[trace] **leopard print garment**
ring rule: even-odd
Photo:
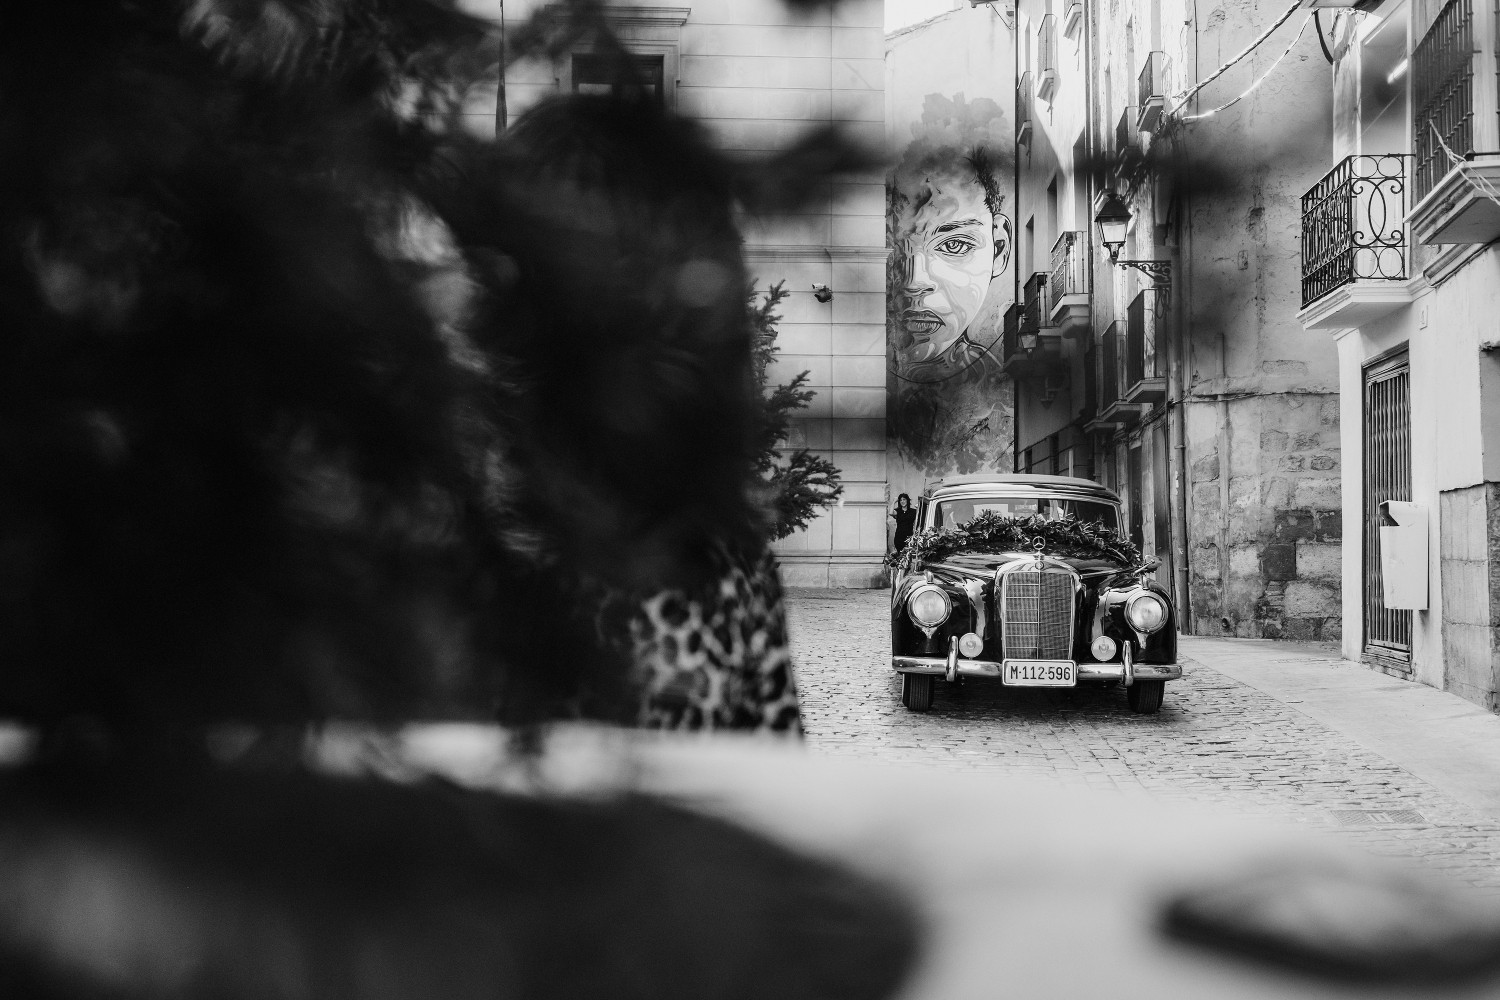
[[[638,724],[647,728],[687,730],[756,730],[801,735],[800,711],[790,658],[778,564],[768,548],[748,558],[721,547],[714,556],[723,569],[717,580],[698,590],[665,589],[641,599],[614,592],[603,601],[598,621],[603,640],[628,646],[639,696]]]

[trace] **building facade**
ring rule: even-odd
[[[1500,235],[1500,179],[1495,8],[1467,0],[1396,0],[1323,15],[1333,56],[1334,140],[1326,175],[1303,194],[1302,321],[1313,334],[1328,337],[1338,350],[1343,434],[1342,500],[1351,526],[1343,554],[1344,656],[1440,688],[1492,709],[1500,709],[1500,548],[1500,356],[1500,257],[1491,245]]]
[[[1011,12],[994,7],[965,5],[891,34],[886,43],[886,117],[891,171],[888,176],[887,225],[891,255],[886,288],[887,372],[887,475],[892,499],[905,492],[915,499],[927,482],[945,475],[1011,471],[1014,458],[1013,386],[1002,365],[1003,318],[1014,300],[1016,255],[1012,181],[1016,140],[1010,94],[1014,86],[1014,50]]]
[[[1302,13],[1285,19],[1285,2],[1240,2],[1018,0],[1016,215],[1021,292],[1006,325],[1006,369],[1017,379],[1016,446],[1018,470],[1091,476],[1120,492],[1131,534],[1147,556],[1160,558],[1159,581],[1174,590],[1188,632],[1248,637],[1327,638],[1339,636],[1342,521],[1337,354],[1298,324],[1300,195],[1325,171],[1330,128],[1329,67]]]
[[[783,382],[805,369],[816,396],[792,427],[788,446],[810,448],[840,467],[845,489],[841,504],[777,546],[786,584],[794,586],[870,586],[884,583],[882,563],[886,542],[885,395],[885,189],[880,172],[833,179],[823,196],[793,215],[743,220],[746,262],[759,288],[786,282],[778,343],[782,353],[770,378]],[[751,158],[786,149],[809,130],[834,124],[873,149],[885,140],[883,4],[878,0],[850,0],[817,11],[796,14],[778,0],[699,0],[690,6],[672,7],[609,3],[605,11],[612,28],[640,62],[641,73],[669,108],[703,123],[724,150]],[[574,52],[509,64],[500,91],[482,96],[472,108],[476,128],[502,126],[548,95],[597,88],[589,46],[582,42]],[[514,29],[545,8],[544,0],[469,0],[465,7]],[[833,294],[827,302],[817,301],[813,286],[826,286]]]

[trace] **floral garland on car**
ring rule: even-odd
[[[888,565],[906,572],[918,564],[940,561],[960,552],[992,554],[1036,551],[1036,540],[1042,540],[1041,551],[1049,555],[1083,559],[1109,560],[1127,567],[1140,565],[1140,551],[1128,537],[1097,522],[1086,522],[1070,515],[1055,520],[1039,515],[1016,517],[990,512],[979,515],[960,527],[928,529],[913,535],[900,550],[885,557]]]

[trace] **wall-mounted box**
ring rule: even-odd
[[[1386,500],[1379,504],[1380,520],[1379,537],[1384,608],[1389,609],[1427,610],[1429,605],[1428,512],[1425,505],[1406,501]]]

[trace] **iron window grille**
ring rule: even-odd
[[[1407,154],[1366,154],[1346,157],[1302,196],[1302,304],[1304,308],[1336,289],[1358,280],[1405,280],[1408,276],[1408,253],[1405,228]]]
[[[1384,607],[1380,539],[1378,531],[1380,501],[1412,499],[1411,470],[1410,372],[1405,352],[1396,357],[1367,367],[1364,372],[1363,521],[1364,578],[1363,587],[1365,654],[1410,663],[1413,611]]]
[[[1413,175],[1414,201],[1421,201],[1447,173],[1452,165],[1443,145],[1459,156],[1472,151],[1474,139],[1474,47],[1472,0],[1449,0],[1415,49],[1411,58],[1412,80],[1414,170]]]
[[[1069,231],[1061,233],[1051,252],[1050,305],[1055,306],[1067,295],[1087,294],[1088,273],[1086,265],[1084,233],[1077,231]]]

